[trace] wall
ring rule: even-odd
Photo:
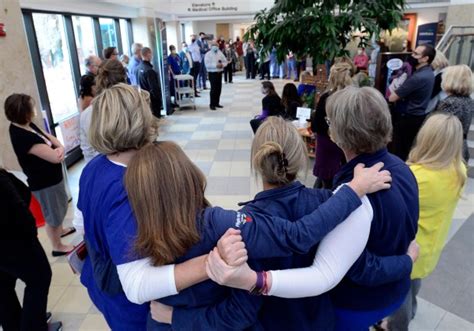
[[[216,22],[214,21],[197,21],[196,24],[196,30],[194,31],[197,35],[198,34],[201,32],[205,32],[206,34],[210,34],[214,35],[214,38],[216,38]]]
[[[472,4],[452,5],[448,8],[448,12],[446,28],[449,28],[450,25],[474,26],[474,4],[470,3]]]
[[[416,30],[415,28],[414,40],[415,38],[413,45],[417,44],[416,43],[416,38],[418,31],[418,26],[421,25],[428,23],[438,22],[440,13],[447,13],[448,11],[448,7],[436,7],[432,8],[428,8],[408,9],[405,11],[408,13],[416,13],[417,15]]]
[[[18,0],[0,0],[0,22],[4,23],[7,36],[0,38],[0,74],[1,72],[0,87],[0,159],[3,159],[3,166],[9,169],[16,170],[20,170],[17,160],[12,148],[8,131],[10,123],[5,117],[3,105],[6,98],[13,93],[22,93],[30,95],[35,99],[37,105],[40,105],[38,91],[31,60],[24,28],[23,19]],[[35,122],[41,125],[41,120],[37,118]]]
[[[145,46],[149,46],[150,44],[149,36],[148,31],[148,22],[147,17],[142,17],[138,18],[133,18],[132,20],[132,24],[133,36],[134,42],[141,43]]]
[[[180,25],[178,21],[167,21],[166,24],[166,28],[167,42],[168,46],[170,45],[174,45],[178,49],[180,48],[181,40],[180,28],[179,24]]]

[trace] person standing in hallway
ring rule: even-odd
[[[170,54],[167,59],[168,61],[168,74],[170,90],[170,94],[173,99],[175,99],[174,101],[171,105],[174,107],[179,107],[179,106],[176,99],[175,92],[175,87],[174,76],[176,75],[180,75],[182,70],[181,58],[180,57],[176,52],[176,48],[173,44],[169,46]]]
[[[145,46],[141,51],[143,61],[139,66],[137,70],[138,74],[138,81],[140,88],[144,89],[150,93],[151,109],[154,116],[161,119],[162,98],[160,81],[157,72],[153,68],[151,62],[153,55],[151,49]]]
[[[207,39],[208,39],[207,35],[203,32],[200,32],[199,35],[200,36],[198,40],[197,39],[197,43],[200,49],[201,57],[201,63],[203,63],[205,55],[209,50],[209,45]],[[198,82],[200,84],[200,88],[204,90],[208,89],[207,88],[206,84],[207,76],[207,69],[205,65],[201,65],[199,73],[199,77]]]
[[[439,259],[446,242],[456,206],[461,196],[462,190],[466,181],[466,167],[462,159],[462,124],[453,114],[437,113],[429,117],[418,133],[415,145],[411,151],[407,162],[416,178],[418,184],[420,209],[416,241],[420,246],[420,254],[413,267],[411,275],[411,287],[403,304],[393,315],[388,318],[388,329],[394,331],[408,330],[408,325],[415,315],[417,308],[416,296],[420,289],[422,280],[431,274],[437,266]]]
[[[131,48],[131,50],[133,55],[130,60],[128,67],[130,82],[131,80],[131,85],[137,86],[139,85],[137,76],[138,74],[137,70],[142,61],[141,52],[143,45],[139,43],[134,43]]]
[[[189,50],[188,46],[186,42],[182,42],[182,49],[179,54],[181,61],[181,73],[183,74],[187,74],[187,75],[191,74],[193,65],[192,56]]]
[[[37,113],[33,97],[23,94],[11,94],[5,101],[4,107],[6,118],[11,122],[9,130],[12,145],[21,167],[27,178],[28,184],[33,194],[39,203],[46,222],[46,232],[52,246],[52,256],[59,256],[66,255],[74,246],[61,243],[61,238],[76,231],[74,228],[64,229],[62,225],[68,209],[68,200],[63,179],[62,164],[65,154],[64,148],[57,138],[46,133],[32,122]]]
[[[245,61],[246,73],[246,79],[255,79],[256,73],[256,50],[253,41],[248,41],[244,46]]]
[[[2,211],[0,241],[0,324],[4,331],[20,331],[35,330],[40,331],[59,330],[63,323],[59,322],[47,325],[47,305],[48,295],[52,274],[48,259],[39,241],[34,217],[29,210],[31,195],[30,189],[13,175],[0,168],[0,207]],[[14,287],[18,278],[26,284],[23,300],[23,307],[21,306]]]
[[[414,74],[410,77],[395,91],[389,97],[389,102],[397,102],[393,115],[394,119],[393,128],[393,138],[392,145],[393,153],[405,161],[407,158],[415,138],[426,117],[425,112],[430,100],[433,89],[435,78],[431,64],[435,57],[436,51],[430,44],[425,44],[418,46],[408,60],[416,70]]]
[[[201,53],[201,49],[196,39],[196,35],[192,33],[191,38],[191,43],[188,48],[191,54],[192,60],[192,64],[191,75],[193,76],[195,95],[196,97],[200,97],[197,90],[197,86],[198,76],[200,72],[201,68],[202,57]]]
[[[86,69],[86,75],[88,75],[94,77],[97,75],[98,69],[102,61],[98,56],[95,55],[91,55],[87,57],[84,62]]]
[[[118,51],[116,47],[108,47],[103,50],[103,56],[104,60],[119,60],[118,57]]]
[[[228,65],[224,67],[224,79],[225,83],[234,83],[232,82],[233,74],[233,67],[234,61],[236,57],[234,53],[234,50],[230,47],[229,43],[226,43],[225,47],[224,54],[227,60]]]
[[[210,110],[216,110],[216,108],[224,108],[220,103],[220,98],[222,86],[222,72],[225,66],[226,67],[228,63],[226,58],[223,53],[219,50],[217,42],[213,41],[211,44],[211,51],[208,52],[205,57],[205,64],[209,74],[209,78],[211,86],[210,97]]]
[[[244,69],[244,60],[243,55],[244,57],[243,45],[242,41],[241,41],[239,36],[237,36],[234,45],[234,47],[238,57],[240,71],[243,71]]]

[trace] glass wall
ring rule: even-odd
[[[120,29],[122,44],[123,50],[123,54],[130,56],[131,46],[130,48],[131,42],[130,44],[129,34],[128,21],[124,19],[120,19]]]
[[[93,21],[91,17],[79,16],[72,16],[73,27],[78,59],[80,67],[81,74],[86,74],[86,69],[84,61],[89,55],[98,55],[94,31]]]
[[[107,48],[108,47],[117,47],[117,36],[115,27],[115,23],[114,19],[106,18],[99,18],[100,28],[102,40],[102,45],[103,49]]]
[[[76,94],[74,84],[71,63],[71,55],[67,43],[65,31],[64,19],[62,15],[53,14],[33,13],[33,20],[36,33],[41,62],[52,114],[53,122],[57,123],[73,114],[77,112]]]
[[[37,110],[43,110],[47,117],[47,123],[52,133],[65,144],[67,150],[66,163],[71,164],[81,157],[81,153],[78,147],[79,141],[78,123],[79,113],[77,103],[80,78],[86,71],[84,60],[91,54],[95,54],[102,58],[102,49],[108,47],[122,47],[129,55],[132,40],[130,25],[130,20],[118,18],[106,18],[65,13],[45,12],[39,12],[28,9],[23,9],[23,13],[29,48],[40,95],[41,105]]]

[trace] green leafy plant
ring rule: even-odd
[[[363,46],[367,43],[372,34],[378,33],[382,30],[390,30],[396,28],[403,15],[405,0],[326,0],[322,1],[308,0],[276,0],[274,5],[271,9],[258,12],[255,17],[255,22],[245,34],[244,39],[252,39],[266,51],[270,51],[272,47],[276,46],[278,59],[282,61],[290,49],[298,56],[310,55],[316,63],[322,63],[326,60],[347,54],[345,47],[351,39],[353,33],[357,31]]]

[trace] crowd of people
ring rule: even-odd
[[[234,211],[210,205],[205,195],[206,177],[175,142],[157,140],[162,104],[160,80],[152,64],[153,50],[135,42],[131,58],[119,57],[116,48],[104,49],[102,61],[97,55],[86,58],[87,73],[81,79],[79,98],[81,146],[87,163],[80,177],[76,217],[83,220],[84,240],[87,252],[80,278],[91,299],[113,330],[260,330],[366,330],[370,327],[405,331],[416,313],[416,297],[423,279],[435,269],[443,249],[454,212],[466,181],[467,137],[474,109],[472,71],[465,65],[449,66],[445,57],[429,45],[418,46],[407,61],[414,70],[387,96],[374,88],[357,86],[356,72],[370,70],[370,60],[363,48],[354,60],[337,61],[330,67],[327,90],[321,91],[309,125],[316,139],[316,157],[313,172],[317,179],[313,188],[307,188],[297,179],[308,170],[307,148],[293,122],[307,87],[287,82],[280,97],[269,79],[282,75],[274,53],[260,56],[253,42],[208,40],[206,33],[191,36],[191,44],[183,43],[179,54],[171,44],[168,59],[169,75],[192,74],[196,88],[206,89],[210,81],[210,110],[219,109],[222,79],[232,84],[234,71],[246,69],[246,79],[255,78],[256,57],[260,58],[261,77],[262,113],[249,122],[254,133],[249,164],[264,189]],[[31,191],[42,207],[53,256],[63,256],[74,247],[61,243],[61,238],[76,231],[62,226],[68,206],[61,165],[65,149],[57,139],[34,124],[36,108],[32,97],[15,93],[5,100],[4,111],[10,123],[11,143],[27,178],[29,189],[6,171],[0,170],[0,200],[8,218],[2,218],[1,250],[13,252],[0,258],[0,321],[4,330],[48,330],[46,307],[51,275],[50,265],[37,237],[34,217],[29,211]],[[307,75],[303,62],[290,52],[287,59],[289,79]],[[14,289],[17,278],[27,284],[22,308]]]

